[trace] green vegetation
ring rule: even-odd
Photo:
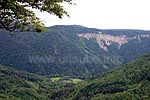
[[[66,12],[61,4],[65,2],[65,3],[72,4],[72,0],[0,0],[0,29],[4,29],[11,32],[14,31],[33,31],[33,30],[37,32],[45,31],[45,29],[39,18],[37,18],[35,14],[30,8],[38,10],[42,12],[44,12],[44,11],[50,14],[52,14],[58,16],[60,18],[61,18],[65,15],[69,16],[67,12]]]
[[[47,28],[47,33],[25,32],[20,33],[20,32],[14,34],[14,36],[11,36],[5,31],[0,30],[0,64],[4,66],[9,66],[7,67],[15,68],[19,70],[37,74],[40,75],[46,75],[52,77],[61,77],[68,76],[82,78],[93,76],[98,74],[104,71],[109,70],[126,63],[134,59],[140,55],[150,52],[149,43],[150,43],[150,39],[142,37],[140,41],[137,39],[130,41],[124,45],[118,50],[116,44],[112,44],[109,48],[108,52],[99,47],[98,43],[93,39],[89,39],[78,37],[76,33],[97,33],[101,31],[106,34],[117,35],[126,35],[129,37],[134,37],[140,34],[141,35],[149,34],[149,31],[131,30],[104,30],[92,29],[81,26],[74,25],[70,26],[55,26]]]
[[[54,82],[54,81],[58,81],[62,78],[60,77],[55,77],[50,79]]]
[[[50,79],[52,80],[50,81],[55,82],[59,82],[59,81],[68,83],[72,83],[76,84],[82,81],[83,80],[75,78],[63,77],[55,77]]]
[[[149,100],[150,98],[150,54],[146,54],[131,62],[121,67],[114,69],[114,70],[103,73],[95,77],[88,78],[87,80],[82,81],[78,79],[67,77],[59,77],[51,78],[37,75],[19,71],[2,66],[0,66],[0,100],[26,100],[24,99],[31,100],[84,100]]]
[[[71,81],[74,83],[78,83],[82,81],[81,79],[71,78]]]
[[[68,89],[74,85],[80,82],[76,79],[73,82],[72,80],[74,79],[65,79],[61,78],[62,79],[58,80],[59,78],[51,78],[51,79],[47,77],[37,75],[25,72],[15,70],[11,68],[3,67],[5,66],[0,66],[0,100],[47,100],[51,94],[52,95],[55,91],[57,91],[61,89]]]
[[[129,63],[126,65],[120,68],[118,68],[114,70],[99,76],[98,76],[94,79],[89,80],[89,83],[88,83],[81,87],[77,89],[78,90],[72,93],[74,94],[75,92],[75,95],[68,97],[72,99],[73,100],[149,100],[150,98],[150,53],[139,58],[134,61]],[[70,93],[69,95],[71,95]],[[67,97],[66,99],[68,99]]]

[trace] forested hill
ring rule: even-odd
[[[0,66],[0,100],[149,100],[150,98],[150,54],[146,54],[135,60],[119,68],[114,69],[114,70],[98,75],[100,76],[92,77],[86,80],[78,81],[68,77],[63,79],[59,78],[50,78],[37,75],[21,71],[15,70],[11,68]]]
[[[54,92],[64,88],[65,86],[65,89],[70,88],[74,86],[80,82],[81,80],[79,79],[63,77],[53,78],[46,77],[34,74],[21,71],[16,70],[12,68],[10,68],[3,66],[0,65],[0,100],[51,100],[49,96],[51,96],[53,93]]]
[[[8,32],[0,30],[0,64],[6,66],[15,68],[21,70],[42,75],[59,76],[67,75],[68,76],[89,76],[98,74],[103,71],[107,70],[128,62],[134,59],[140,55],[147,53],[150,53],[150,31],[136,30],[102,30],[90,28],[82,27],[84,26],[73,25],[67,26],[60,25],[47,28],[48,31],[46,33],[24,32],[12,33],[15,35],[11,35]]]
[[[55,100],[63,98],[63,100],[150,100],[150,54],[147,54],[131,62],[130,62],[124,66],[116,69],[107,73],[103,74],[92,79],[90,79],[86,82],[83,82],[77,86],[76,90],[71,92],[67,94],[67,92],[63,94],[60,94],[64,92],[62,90],[57,92],[51,96],[51,99]]]

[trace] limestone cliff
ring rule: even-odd
[[[149,34],[143,35],[138,35],[133,37],[129,37],[125,35],[115,36],[107,34],[103,34],[102,32],[97,33],[99,34],[93,33],[83,33],[85,34],[81,33],[83,34],[78,33],[77,35],[80,37],[82,37],[88,39],[88,40],[92,38],[95,38],[100,48],[105,49],[103,50],[108,51],[108,46],[109,46],[113,43],[117,43],[118,44],[118,48],[119,50],[121,46],[127,43],[131,40],[136,39],[141,40],[141,38],[149,38],[150,36]]]

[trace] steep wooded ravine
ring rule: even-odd
[[[124,64],[134,59],[140,55],[147,53],[150,53],[150,41],[149,34],[150,36],[150,31],[136,30],[103,30],[88,28],[81,26],[75,25],[65,26],[55,26],[47,28],[48,31],[45,33],[37,33],[31,32],[15,33],[12,37],[8,32],[0,30],[0,64],[6,66],[15,68],[21,70],[42,75],[59,76],[73,76],[84,77],[98,74],[106,70],[111,69],[122,64]],[[89,34],[95,37],[88,37]],[[121,42],[121,38],[123,39]]]

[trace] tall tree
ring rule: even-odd
[[[4,29],[10,31],[10,32],[15,31],[34,31],[38,32],[45,31],[44,25],[43,24],[40,20],[31,9],[37,9],[42,12],[44,11],[57,16],[60,18],[61,18],[65,15],[69,16],[67,12],[66,12],[61,4],[65,2],[71,4],[72,4],[72,0],[0,0],[0,29]]]

